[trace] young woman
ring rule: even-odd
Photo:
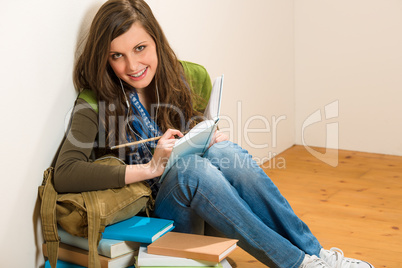
[[[158,183],[177,136],[183,136],[183,132],[195,125],[200,119],[211,89],[211,83],[208,74],[202,66],[187,62],[179,61],[169,45],[159,25],[147,4],[142,0],[112,0],[105,3],[95,16],[84,49],[75,66],[74,81],[77,89],[96,96],[98,102],[95,106],[81,98],[77,100],[71,126],[58,158],[55,170],[55,185],[58,192],[77,192],[121,187],[127,184],[142,181],[148,181],[156,201],[153,213],[157,217],[175,220],[176,232],[202,233],[205,222],[227,237],[238,239],[240,246],[269,267],[345,267],[364,268],[373,266],[365,262],[344,257],[339,250],[324,250],[305,224],[295,215],[290,206],[270,179],[245,150],[227,140],[226,136],[217,131],[209,148],[203,156],[192,155],[183,158],[169,170],[162,184]],[[158,136],[163,135],[158,141],[144,143],[137,147],[130,147],[118,155],[128,164],[120,166],[103,166],[90,161],[92,154],[95,158],[111,152],[110,146]]]

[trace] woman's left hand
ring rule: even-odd
[[[216,130],[211,140],[211,142],[209,146],[210,148],[213,144],[218,143],[224,141],[230,140],[229,139],[229,137],[225,134],[224,133],[219,131],[220,130]]]

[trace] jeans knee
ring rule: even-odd
[[[193,185],[195,186],[200,184],[200,180],[206,180],[213,176],[214,170],[212,169],[216,169],[208,160],[200,156],[192,154],[193,155],[188,155],[180,158],[175,164],[172,168],[173,172],[177,178],[179,184],[188,185]]]
[[[248,151],[242,148],[238,145],[232,142],[228,141],[224,141],[213,145],[206,153],[205,156],[213,165],[217,166],[221,169],[226,167],[229,168],[233,168],[238,163],[242,164],[247,163],[251,160],[251,155],[248,154]]]
[[[224,141],[215,144],[209,148],[206,154],[210,157],[214,157],[218,158],[234,156],[236,154],[248,154],[248,151],[244,149],[235,143],[234,143],[230,141]]]
[[[195,155],[190,155],[179,159],[166,176],[162,186],[166,189],[169,188],[171,193],[179,200],[183,203],[189,204],[197,193],[197,192],[208,193],[214,192],[221,187],[225,180],[220,173],[221,172],[205,158]]]

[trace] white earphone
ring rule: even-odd
[[[155,78],[155,84],[157,96],[157,106],[155,118],[155,123],[156,123],[158,112],[158,111],[160,104],[159,92],[157,82]],[[119,80],[121,87],[123,93],[126,101],[126,105],[129,110],[130,108],[130,104],[127,97],[125,92],[124,87],[120,78],[119,79]]]

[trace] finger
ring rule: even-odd
[[[167,143],[175,144],[177,140],[175,139],[160,139],[160,141],[158,143],[162,144]]]
[[[220,138],[218,142],[222,142],[226,140],[223,136],[222,138]]]
[[[180,137],[183,137],[184,136],[183,133],[178,130],[174,129],[168,129],[164,134],[162,137],[166,139],[175,139],[175,137],[176,135]]]
[[[216,139],[216,142],[220,142],[228,140],[228,136],[226,134],[220,133],[219,134]]]
[[[175,145],[169,144],[163,144],[156,147],[159,149],[168,150],[172,150],[174,146]]]
[[[157,147],[162,148],[173,148],[175,144],[176,140],[172,139],[168,139],[164,140],[159,140],[161,141],[157,143]]]

